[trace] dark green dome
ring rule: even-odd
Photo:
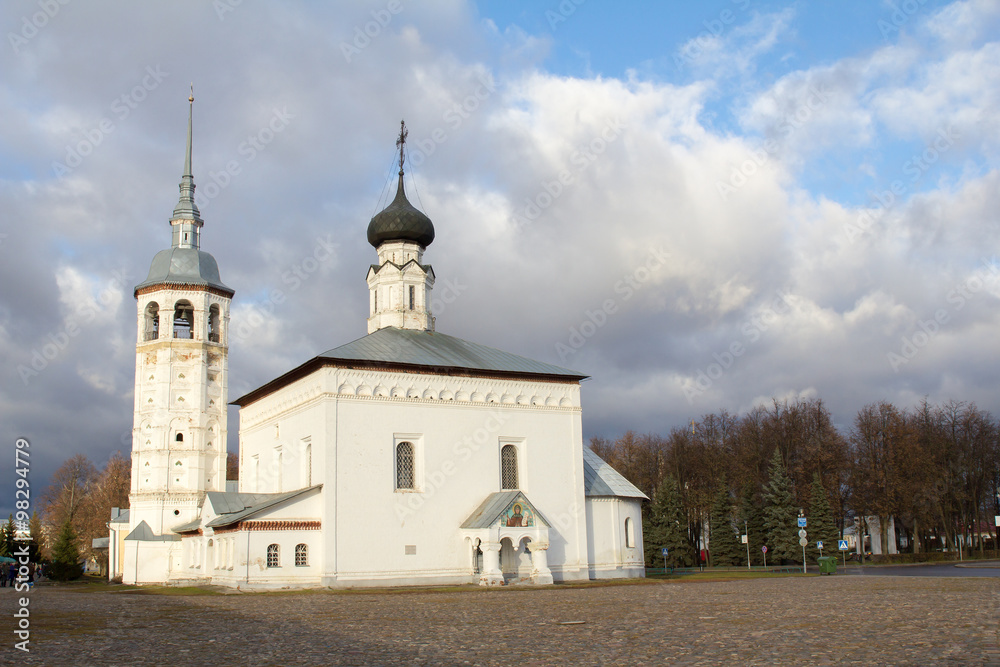
[[[429,217],[414,207],[406,198],[403,185],[403,172],[400,170],[397,193],[393,201],[383,210],[372,218],[367,230],[367,238],[369,243],[376,248],[386,241],[413,241],[425,248],[431,244],[435,237],[434,227]]]

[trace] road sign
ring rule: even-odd
[[[742,534],[744,535],[741,535],[741,543],[743,544],[747,544],[748,542],[748,537],[746,534]]]
[[[846,551],[849,550],[848,544],[847,540],[841,539],[842,540],[838,540],[838,549],[842,551]]]
[[[762,552],[766,554],[768,550],[768,548],[765,544],[763,547],[762,545]]]
[[[804,538],[800,538],[799,543],[799,545],[803,547],[807,546],[808,542],[807,538],[802,537]]]
[[[798,536],[801,538],[806,538],[807,536],[807,531],[804,529],[800,529],[798,532]]]
[[[667,557],[668,555],[668,549],[667,547],[663,547],[661,550],[661,553],[663,557]]]
[[[823,548],[823,542],[821,541],[817,541],[817,548],[818,550],[822,550]]]
[[[805,517],[798,517],[797,520],[797,524],[799,528],[806,528],[807,526],[807,518]]]

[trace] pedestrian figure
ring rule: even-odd
[[[14,586],[17,575],[17,567],[16,563],[11,563],[9,567],[8,574],[8,578],[11,586]]]
[[[0,566],[0,587],[7,587],[7,568]]]

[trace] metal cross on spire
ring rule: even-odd
[[[408,133],[405,126],[405,120],[401,120],[401,128],[399,136],[396,142],[396,147],[400,150],[399,163],[400,170],[398,174],[403,175],[404,152],[405,144]]]

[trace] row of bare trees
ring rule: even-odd
[[[907,545],[901,550],[918,552],[932,548],[956,549],[961,534],[979,550],[995,549],[997,533],[992,520],[999,513],[1000,472],[1000,425],[991,415],[972,404],[951,401],[937,406],[925,401],[914,409],[902,410],[886,401],[867,405],[859,411],[849,432],[839,432],[822,400],[801,400],[756,407],[741,418],[724,411],[703,416],[687,426],[675,428],[665,437],[656,434],[638,435],[630,431],[617,439],[593,438],[590,447],[651,498],[668,475],[676,482],[688,520],[688,530],[693,544],[698,544],[713,502],[721,487],[727,487],[733,501],[748,494],[759,499],[768,478],[768,465],[776,448],[793,483],[795,501],[799,507],[808,507],[812,482],[817,475],[842,529],[857,516],[878,516],[883,546],[892,542]]]

